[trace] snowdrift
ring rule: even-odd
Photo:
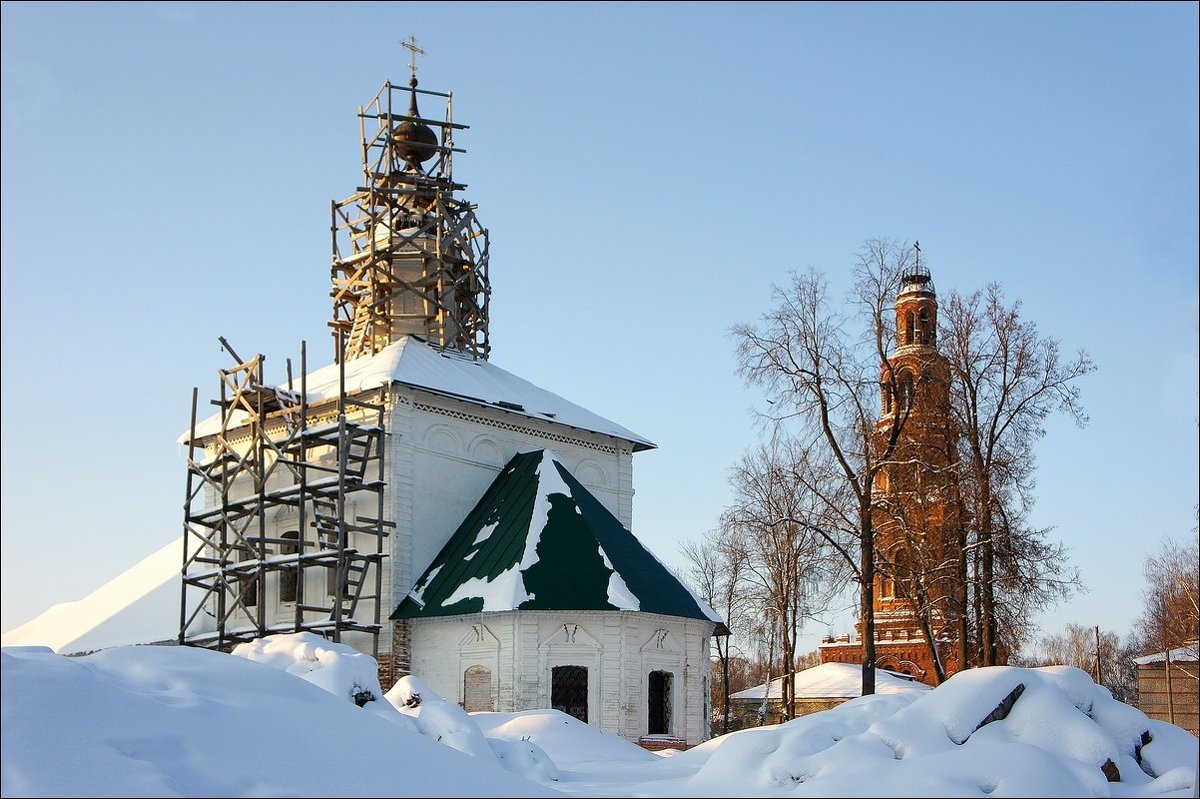
[[[650,753],[553,710],[467,714],[411,676],[383,694],[372,658],[308,634],[275,636],[238,647],[233,656],[179,647],[118,647],[82,657],[65,658],[44,647],[4,648],[0,660],[3,678],[0,792],[5,796],[345,796],[368,795],[485,796],[577,794],[597,796],[1194,796],[1200,743],[1194,736],[1121,703],[1080,670],[1064,667],[1033,669],[999,667],[962,672],[934,691],[857,697],[835,708],[780,725],[740,731],[667,758]]]

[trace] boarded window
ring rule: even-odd
[[[552,668],[551,704],[552,708],[568,714],[586,723],[588,719],[588,671],[586,667],[578,666],[557,666]]]
[[[490,712],[494,710],[492,687],[492,672],[487,668],[480,665],[473,665],[464,671],[464,698],[463,707],[468,712]]]
[[[648,688],[648,735],[665,735],[670,733],[670,718],[672,683],[672,673],[664,671],[653,671],[649,673]]]

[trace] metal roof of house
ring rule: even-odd
[[[635,451],[655,448],[653,442],[611,421],[484,360],[476,360],[462,354],[440,350],[415,337],[407,336],[392,343],[376,354],[349,360],[345,366],[345,384],[348,395],[370,390],[392,383],[525,417],[551,422],[628,441]],[[310,405],[338,397],[340,368],[335,362],[308,374],[306,388]],[[203,438],[219,431],[220,415],[215,414],[197,425],[197,438]],[[180,437],[180,443],[186,443],[189,431]]]
[[[1197,662],[1200,651],[1197,642],[1193,641],[1182,647],[1170,649],[1170,658],[1172,662]],[[1132,659],[1136,665],[1151,665],[1166,662],[1167,651],[1161,651]]]
[[[394,619],[446,616],[521,609],[562,610],[626,610],[708,620],[724,630],[722,621],[657,559],[547,449],[517,455],[507,464],[390,618]]]

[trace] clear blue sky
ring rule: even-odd
[[[174,442],[188,422],[191,387],[214,393],[222,334],[242,353],[263,352],[275,376],[306,338],[312,363],[328,361],[329,204],[359,186],[356,109],[386,80],[408,76],[401,39],[413,33],[428,53],[419,68],[423,87],[454,90],[456,119],[470,125],[456,169],[492,238],[492,361],[647,436],[661,447],[635,458],[634,530],[664,559],[679,564],[678,541],[711,529],[728,498],[727,469],[755,437],[751,410],[761,401],[736,378],[730,325],[757,318],[790,268],[821,267],[844,286],[854,252],[866,238],[918,239],[942,294],[999,281],[1066,350],[1087,349],[1100,368],[1081,383],[1091,425],[1052,421],[1040,449],[1038,524],[1053,525],[1091,589],[1044,618],[1051,630],[1071,621],[1126,632],[1139,611],[1142,560],[1164,534],[1187,535],[1195,524],[1197,473],[1197,4],[214,4],[89,4],[3,3],[2,623],[7,630],[57,602],[80,597],[180,533],[186,462]]]

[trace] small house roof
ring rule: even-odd
[[[1194,641],[1184,646],[1176,648],[1170,650],[1170,658],[1172,662],[1196,662],[1200,660],[1198,642]],[[1154,653],[1133,659],[1136,665],[1145,665],[1166,663],[1166,650]]]
[[[707,620],[724,629],[721,619],[673,574],[546,449],[519,454],[507,464],[392,615],[392,619],[432,617],[515,610],[628,610]]]
[[[831,662],[793,673],[794,698],[848,698],[861,696],[862,678],[861,665]],[[876,669],[876,693],[881,694],[929,690],[929,686],[909,676],[882,669]],[[761,684],[730,695],[730,700],[763,700],[767,684]],[[771,679],[769,699],[781,699],[782,677]]]
[[[392,383],[529,418],[538,419],[610,436],[630,442],[635,451],[655,448],[653,442],[615,423],[507,371],[486,360],[478,360],[457,352],[440,350],[414,336],[405,336],[390,344],[378,353],[349,360],[345,365],[345,384],[348,395],[371,390]],[[339,365],[334,362],[308,374],[306,385],[309,405],[338,397],[339,387]],[[220,414],[215,414],[196,425],[196,436],[201,439],[220,431]],[[186,431],[178,443],[186,443],[191,431]]]

